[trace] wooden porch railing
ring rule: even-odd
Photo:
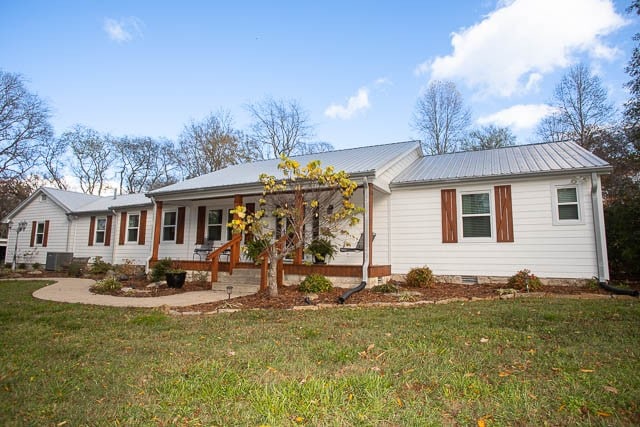
[[[240,245],[242,238],[242,234],[235,234],[232,239],[215,250],[207,256],[207,260],[211,260],[211,283],[218,282],[219,256],[226,250],[230,250],[229,259],[229,274],[231,275],[235,266],[239,259],[240,251]]]

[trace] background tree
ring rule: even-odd
[[[149,137],[123,137],[115,139],[115,146],[118,156],[116,161],[119,179],[119,193],[138,193],[143,192],[162,184],[176,181],[172,173],[175,168],[171,162],[174,149],[172,143],[167,140],[155,140]]]
[[[351,198],[358,185],[343,171],[335,172],[331,166],[322,169],[319,161],[313,161],[302,167],[297,161],[285,157],[278,166],[282,173],[281,179],[265,174],[260,175],[260,181],[263,186],[263,194],[259,203],[261,208],[254,214],[247,214],[245,208],[240,206],[233,210],[239,216],[231,222],[235,233],[242,232],[250,229],[255,239],[267,241],[269,246],[268,252],[269,272],[268,286],[270,295],[275,297],[278,293],[276,271],[276,265],[279,260],[303,247],[305,240],[305,224],[311,225],[315,220],[320,235],[330,239],[339,234],[349,234],[345,227],[356,225],[359,221],[358,215],[362,212],[362,208],[357,207],[351,202]]]
[[[430,83],[426,91],[418,99],[412,121],[412,127],[421,133],[424,138],[423,146],[426,152],[433,154],[442,154],[455,151],[460,143],[464,140],[466,130],[470,122],[470,112],[464,105],[462,97],[454,82],[437,80]]]
[[[250,157],[244,143],[242,134],[233,128],[233,121],[229,112],[220,110],[217,114],[212,113],[201,121],[190,121],[184,128],[180,136],[176,162],[181,169],[184,178],[191,178],[215,171],[225,167],[247,161]]]
[[[464,151],[475,151],[501,148],[515,145],[516,140],[515,136],[508,127],[499,127],[493,124],[492,124],[471,131],[461,147]]]
[[[23,78],[18,74],[10,73],[0,70],[0,179],[9,180],[25,176],[36,164],[40,156],[42,143],[52,138],[52,129],[49,123],[49,111],[47,105],[36,95],[28,91],[24,85]]]
[[[66,190],[68,189],[68,185],[65,179],[65,174],[64,167],[67,162],[66,159],[68,147],[67,145],[67,141],[60,138],[49,138],[42,148],[42,157],[41,159],[43,171],[43,178],[47,183],[48,185],[52,185],[59,189]]]
[[[107,182],[112,176],[111,168],[114,160],[114,154],[111,147],[115,144],[111,137],[103,135],[96,131],[87,127],[80,125],[75,125],[71,130],[66,132],[61,136],[61,140],[70,147],[72,158],[71,169],[79,182],[81,189],[84,193],[100,195],[106,190]]]
[[[555,89],[552,105],[555,109],[555,113],[545,120],[538,129],[538,135],[545,141],[572,140],[588,149],[593,149],[593,136],[598,130],[610,126],[614,113],[614,108],[608,100],[606,92],[599,77],[591,74],[589,69],[583,64],[577,64],[569,69]]]
[[[30,176],[25,179],[21,178],[0,179],[0,194],[2,197],[2,203],[0,203],[0,218],[4,218],[23,201],[33,193],[41,184],[37,176]],[[6,238],[8,229],[7,224],[1,223],[0,226],[0,237]]]
[[[631,58],[625,70],[631,78],[625,85],[629,90],[630,97],[625,106],[624,116],[625,120],[625,125],[629,133],[636,150],[640,150],[640,58],[640,48],[637,43],[640,42],[640,33],[636,33],[632,39],[637,42],[633,50]],[[634,12],[640,16],[640,0],[634,0],[628,10],[630,13]]]
[[[275,99],[268,97],[261,101],[245,106],[253,121],[250,127],[251,131],[249,135],[251,147],[257,152],[259,159],[268,159],[301,154],[309,152],[309,140],[313,135],[313,131],[307,111],[295,100]],[[327,145],[316,145],[314,149],[325,149]]]

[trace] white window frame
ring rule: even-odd
[[[552,200],[552,215],[553,225],[580,225],[584,224],[581,184],[577,183],[575,184],[555,184],[551,186]],[[578,215],[578,219],[559,219],[559,206],[563,204],[558,203],[558,189],[574,188],[576,192],[576,195]]]
[[[162,212],[162,242],[175,242],[177,237],[177,232],[178,214],[177,210],[167,210]],[[165,228],[169,228],[168,227],[174,228],[173,239],[165,239]],[[175,214],[175,224],[166,224],[165,219],[166,219],[166,215],[171,213]]]
[[[222,241],[222,239],[226,238],[226,230],[224,218],[225,216],[225,212],[226,208],[220,207],[214,208],[208,208],[207,211],[206,237],[207,240],[212,241],[210,240],[217,241]],[[220,223],[209,223],[209,215],[211,211],[220,211]],[[220,235],[219,239],[215,239],[210,236],[209,229],[213,226],[220,226]]]
[[[461,191],[457,191],[458,195],[457,198],[457,211],[458,234],[459,242],[477,242],[481,243],[488,242],[496,242],[495,223],[495,217],[494,194],[492,188],[480,188],[477,189]],[[490,237],[464,237],[464,226],[463,219],[464,217],[487,216],[487,214],[473,214],[463,215],[463,206],[462,199],[464,195],[471,195],[474,194],[488,194],[489,198],[489,211],[488,215],[490,219]]]
[[[97,243],[104,244],[106,239],[106,230],[107,218],[105,217],[97,217],[96,220],[95,226],[94,243]],[[100,228],[100,222],[104,220],[104,228]],[[102,233],[102,240],[99,240],[98,235],[99,237],[99,233]]]
[[[137,244],[139,239],[140,227],[140,216],[141,218],[140,212],[132,212],[127,214],[126,234],[126,238],[125,242],[129,244]],[[137,227],[130,227],[130,218],[133,216],[137,216],[138,220]],[[130,240],[130,230],[134,230],[135,228],[136,232],[136,236],[135,240]]]
[[[35,240],[34,244],[37,245],[42,245],[44,241],[45,226],[45,222],[43,221],[41,222],[37,222],[36,229]]]

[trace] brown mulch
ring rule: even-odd
[[[421,289],[401,287],[398,293],[382,293],[374,292],[368,289],[355,293],[345,301],[345,305],[359,305],[375,303],[395,303],[405,301],[439,301],[457,298],[462,298],[466,299],[496,297],[500,295],[498,290],[507,288],[507,285],[468,285],[444,283],[438,283],[433,288]],[[348,289],[336,288],[329,292],[317,294],[316,299],[304,301],[306,294],[299,291],[297,286],[280,286],[278,290],[278,296],[270,297],[266,291],[251,295],[231,299],[230,301],[221,301],[178,308],[176,310],[182,312],[190,311],[201,312],[211,312],[221,308],[242,309],[290,309],[297,306],[325,304],[336,304],[339,297]],[[567,286],[544,286],[537,292],[545,294],[561,294],[565,295],[598,294],[606,295],[610,293],[599,288]]]

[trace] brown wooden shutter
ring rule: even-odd
[[[32,221],[32,225],[30,241],[30,247],[34,247],[35,243],[35,239],[37,227],[37,223],[36,221]]]
[[[443,189],[441,193],[442,239],[443,243],[457,243],[458,240],[457,235],[457,212],[456,189]]]
[[[177,225],[176,244],[183,244],[184,242],[185,215],[186,208],[184,207],[180,207],[178,208],[177,217]]]
[[[125,244],[125,240],[127,224],[127,212],[123,212],[122,211],[120,220],[119,241],[119,245],[123,245]]]
[[[510,185],[494,186],[496,213],[496,228],[497,242],[514,242],[513,221],[512,208],[511,187]]]
[[[145,243],[146,233],[147,211],[143,209],[140,213],[139,224],[139,229],[138,244],[140,245],[144,245]]]
[[[113,216],[109,215],[110,216],[107,216],[106,226],[105,235],[104,246],[110,246],[111,237],[112,225]]]
[[[91,215],[90,219],[89,232],[88,242],[88,246],[93,246],[94,242],[95,226],[96,221],[96,217]]]
[[[205,236],[205,232],[206,210],[206,206],[199,206],[198,208],[197,221],[197,225],[196,244],[204,244]]]
[[[48,241],[49,228],[50,222],[49,220],[45,220],[44,227],[44,232],[42,245],[43,247],[47,247]]]
[[[251,242],[254,240],[254,236],[251,230],[251,226],[249,226],[245,234],[245,243]],[[255,203],[247,203],[246,206],[246,214],[249,215],[253,216],[255,213]]]

